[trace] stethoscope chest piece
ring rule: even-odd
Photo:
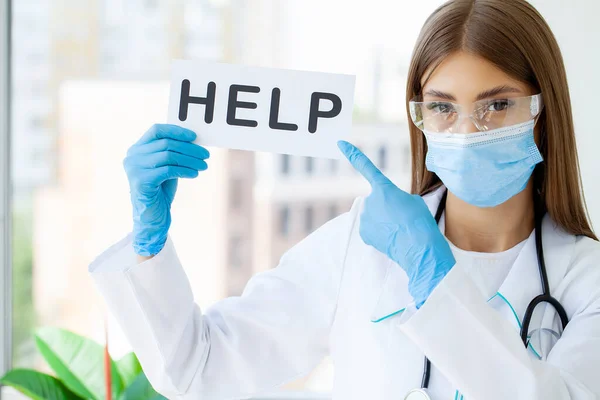
[[[428,395],[424,389],[414,389],[410,391],[409,391],[404,398],[404,400],[431,400],[430,396]]]

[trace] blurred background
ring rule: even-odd
[[[410,155],[404,98],[406,74],[413,46],[424,20],[443,1],[253,0],[15,0],[12,6],[12,121],[13,321],[12,361],[14,366],[41,367],[31,335],[35,328],[48,325],[63,327],[104,342],[104,325],[108,322],[110,350],[117,358],[131,347],[103,306],[87,274],[87,265],[104,249],[127,234],[132,226],[127,182],[121,163],[128,147],[154,123],[166,122],[170,61],[176,58],[206,60],[260,66],[352,74],[357,77],[351,138],[402,188],[409,188]],[[212,149],[209,170],[194,181],[182,181],[174,206],[172,234],[198,303],[204,309],[223,297],[240,295],[251,275],[276,266],[283,252],[329,219],[347,210],[355,197],[369,192],[365,182],[343,162],[294,156]],[[599,138],[591,96],[600,88],[597,17],[600,7],[597,1],[533,1],[554,30],[565,57],[571,86],[585,192],[595,228],[600,227]],[[327,393],[332,385],[333,367],[327,359],[308,376],[285,386],[282,391]]]

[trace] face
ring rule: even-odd
[[[448,140],[445,133],[459,133],[466,134],[489,131],[531,121],[536,112],[530,97],[537,93],[529,85],[510,76],[485,59],[465,52],[458,52],[445,58],[442,63],[432,70],[426,72],[422,80],[422,102],[418,103],[420,108],[413,115],[421,117],[421,124],[426,134],[428,145],[439,140]],[[490,208],[506,202],[505,196],[516,198],[518,193],[524,193],[520,198],[530,201],[530,194],[522,189],[523,179],[530,179],[524,174],[539,162],[534,151],[524,151],[522,142],[510,144],[514,138],[504,136],[505,141],[500,146],[461,147],[441,146],[428,146],[428,152],[437,148],[432,165],[426,165],[429,170],[436,173],[454,197],[477,207]],[[476,155],[495,162],[485,163],[475,171],[469,158]],[[507,148],[515,150],[520,162],[515,162],[506,154]],[[479,179],[481,174],[491,177],[484,185]],[[441,136],[436,138],[438,132]]]
[[[518,98],[536,94],[534,90],[527,84],[514,79],[488,61],[478,56],[461,51],[450,55],[432,71],[427,71],[422,79],[422,86],[423,102],[428,104],[422,108],[425,119],[425,129],[431,130],[434,126],[439,130],[452,126],[450,132],[468,133],[494,129],[504,126],[525,122],[529,119],[529,103],[520,103]],[[470,115],[471,118],[460,118],[460,115]],[[427,120],[427,115],[434,117]],[[429,120],[430,127],[426,126]],[[480,124],[480,130],[476,125]]]

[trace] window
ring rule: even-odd
[[[305,229],[306,233],[310,233],[313,231],[314,227],[314,210],[312,206],[307,206],[305,209]]]
[[[333,175],[337,172],[339,164],[339,161],[335,159],[331,159],[330,161],[329,159],[329,165],[330,173]]]
[[[308,175],[312,174],[314,169],[314,158],[310,157],[306,157],[305,160],[305,170]]]
[[[232,236],[229,240],[229,264],[230,268],[234,269],[239,268],[243,265],[242,257],[242,241],[241,237],[237,236]]]
[[[132,229],[131,205],[122,161],[129,147],[153,124],[163,122],[167,106],[164,94],[169,92],[170,58],[181,58],[272,67],[312,65],[321,70],[337,71],[345,64],[348,70],[366,71],[364,57],[370,45],[382,45],[402,54],[410,52],[413,43],[383,37],[367,38],[349,51],[345,42],[334,55],[326,42],[307,34],[315,25],[308,2],[295,0],[292,14],[284,7],[266,7],[251,1],[242,2],[217,0],[140,0],[62,1],[58,14],[49,0],[10,0],[14,12],[6,13],[7,0],[0,0],[0,80],[7,63],[12,63],[12,83],[0,82],[0,177],[12,172],[8,181],[0,180],[0,216],[10,206],[9,214],[0,219],[0,258],[10,235],[12,263],[0,259],[0,288],[4,276],[12,273],[12,315],[0,314],[0,324],[13,331],[10,344],[0,327],[0,365],[9,362],[4,346],[12,346],[12,365],[25,368],[43,366],[31,332],[50,324],[94,338],[103,338],[105,305],[96,295],[86,270],[87,264]],[[173,204],[171,232],[180,261],[190,275],[190,284],[199,304],[211,305],[242,288],[251,273],[274,265],[284,252],[327,219],[335,217],[354,197],[353,187],[338,191],[338,175],[354,169],[344,160],[322,160],[301,156],[252,153],[252,157],[230,157],[226,150],[210,149],[209,169],[194,180],[181,179]],[[319,368],[281,390],[330,392],[332,368]],[[380,165],[378,146],[384,132],[379,124],[369,124],[352,131],[352,139],[373,150],[373,160]],[[115,359],[130,349],[130,344],[111,320],[108,327]],[[6,131],[5,87],[12,87],[12,131]],[[12,59],[3,51],[8,18],[12,18]],[[257,119],[266,125],[268,117],[256,110],[240,109],[239,118]],[[285,104],[296,100],[281,97],[281,121],[307,125],[285,113]],[[299,37],[306,39],[310,53],[288,51]],[[335,22],[340,10],[325,8],[319,20]],[[392,81],[381,85],[383,100],[398,92]],[[261,93],[239,101],[260,101],[268,99],[270,90],[261,87]],[[356,96],[355,103],[364,110],[370,106],[370,96]],[[314,396],[280,394],[276,399],[310,398]],[[254,48],[266,38],[276,38],[272,45]],[[352,16],[362,9],[347,1]],[[377,14],[395,14],[378,4]],[[391,147],[384,162],[388,167],[392,163]],[[319,126],[325,129],[330,121],[319,118]],[[318,179],[289,179],[296,176],[310,178],[322,172]],[[391,61],[383,70],[395,70]],[[285,139],[286,132],[275,132]],[[12,221],[10,229],[2,223]],[[10,170],[3,163],[11,161]],[[3,197],[10,192],[8,203]]]
[[[27,55],[27,61],[32,64],[39,64],[44,62],[45,54],[37,52],[32,52]]]
[[[288,236],[290,229],[290,210],[288,206],[282,206],[279,213],[279,234],[284,237]]]
[[[290,172],[290,155],[286,154],[282,154],[281,157],[281,173],[284,175],[288,175]]]
[[[149,11],[153,11],[157,9],[159,5],[159,0],[144,0],[144,4],[148,12]]]
[[[45,82],[43,81],[33,81],[31,84],[31,95],[35,98],[42,98],[45,96],[47,88]]]
[[[338,209],[336,204],[331,204],[329,207],[329,219],[332,219],[338,216]]]
[[[411,152],[410,145],[406,145],[404,146],[403,147],[403,153],[405,162],[407,167],[410,166],[411,162]]]
[[[229,195],[230,203],[230,207],[232,210],[236,210],[240,208],[242,204],[243,194],[243,181],[240,177],[235,177],[230,179],[230,190]]]
[[[387,168],[387,149],[384,145],[379,148],[378,154],[379,164],[379,169],[383,171]]]
[[[48,162],[43,162],[48,160],[49,151],[47,149],[41,148],[35,148],[34,150],[33,148],[29,154],[30,158],[31,156],[32,165],[45,165],[46,167],[50,166]]]
[[[30,120],[30,125],[33,131],[34,130],[38,130],[44,127],[44,118],[40,116],[32,116]]]

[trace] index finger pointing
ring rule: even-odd
[[[360,149],[348,142],[344,141],[339,141],[338,146],[344,155],[355,169],[373,186],[382,183],[388,183],[389,180],[372,162]]]

